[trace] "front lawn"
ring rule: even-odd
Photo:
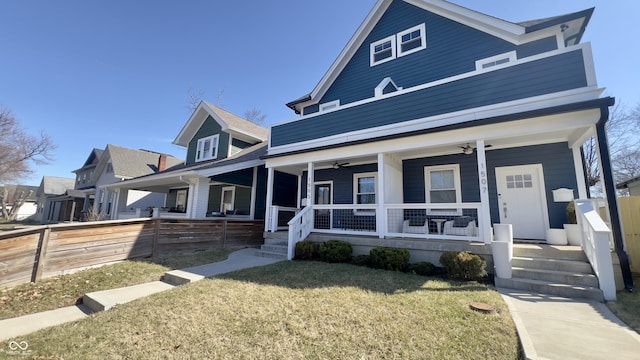
[[[16,339],[28,342],[32,357],[82,359],[122,358],[294,359],[518,359],[518,340],[515,328],[507,308],[500,295],[489,286],[473,282],[463,283],[350,265],[313,262],[287,261],[263,267],[248,269],[186,285],[123,305],[83,320],[44,330]],[[471,302],[483,302],[495,306],[497,314],[491,315],[475,312],[468,307]]]
[[[140,284],[159,280],[164,273],[171,270],[225,260],[230,252],[238,249],[217,249],[193,254],[152,259],[142,259],[125,261],[97,268],[89,269],[70,274],[43,279],[35,283],[27,283],[8,288],[0,288],[0,320],[77,304],[85,293]]]

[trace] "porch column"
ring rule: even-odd
[[[490,244],[492,239],[491,226],[491,219],[489,199],[487,169],[486,162],[485,145],[484,140],[477,140],[476,145],[477,149],[478,177],[479,184],[481,205],[479,217],[479,226],[482,238],[486,244]]]
[[[272,211],[273,201],[274,179],[274,169],[270,166],[267,170],[267,181],[266,204],[266,210],[265,227],[264,231],[267,232],[271,230],[275,232],[277,229],[271,229],[270,225],[273,221],[272,217],[274,216]]]
[[[387,217],[384,211],[385,197],[386,199],[384,188],[385,190],[385,157],[383,153],[378,153],[378,182],[376,192],[378,195],[376,200],[377,204],[376,217],[376,229],[378,233],[380,239],[383,239],[385,234],[387,233],[387,223],[386,219]]]
[[[578,147],[574,146],[572,150],[575,172],[578,190],[578,199],[588,199],[587,188],[584,173],[583,161],[582,154],[581,150],[579,146]]]
[[[250,213],[249,215],[251,220],[255,219],[256,196],[257,190],[257,180],[258,168],[257,166],[253,168],[253,174],[251,191],[250,206]]]
[[[202,219],[206,218],[206,213],[208,208],[209,192],[210,185],[208,176],[203,178],[199,177],[194,179],[190,186],[188,204],[189,202],[187,217],[195,219]]]
[[[118,219],[118,215],[120,211],[120,200],[121,190],[120,188],[116,188],[113,190],[114,194],[114,198],[113,202],[112,207],[111,219],[114,220]]]
[[[306,206],[310,206],[315,204],[314,193],[314,164],[311,162],[309,162],[307,172],[308,170],[307,185],[307,193],[306,197],[307,201]]]

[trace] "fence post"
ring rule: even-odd
[[[31,282],[35,282],[41,279],[43,271],[44,263],[46,259],[48,245],[50,234],[50,228],[51,227],[47,226],[40,235],[36,254],[34,264],[34,268],[32,274]]]
[[[227,219],[223,220],[223,233],[222,246],[223,250],[226,246],[227,230],[227,229]]]
[[[154,235],[152,245],[152,249],[151,254],[152,258],[156,258],[158,254],[158,242],[160,229],[160,225],[161,219],[157,218],[153,220],[155,222],[154,227]]]

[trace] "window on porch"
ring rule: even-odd
[[[354,204],[376,204],[377,173],[364,173],[354,174]],[[375,210],[356,210],[355,215],[367,215],[371,216],[375,215]]]
[[[426,203],[461,203],[461,191],[460,172],[458,164],[450,164],[452,165],[430,166],[425,167],[425,197]],[[430,209],[428,214],[451,215],[460,215],[460,209]]]

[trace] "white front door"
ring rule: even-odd
[[[235,208],[235,189],[234,185],[229,187],[223,187],[222,189],[221,200],[220,211],[224,214],[228,212],[234,212]]]
[[[518,166],[496,167],[496,176],[500,223],[505,224],[512,224],[514,238],[525,239],[545,239],[546,231],[549,227],[548,215],[542,164],[533,164]]]

